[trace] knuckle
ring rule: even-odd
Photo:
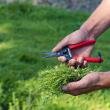
[[[73,81],[71,84],[71,82],[67,84],[68,90],[72,91],[73,90],[77,89],[77,85],[76,87],[75,83],[73,87]]]
[[[82,57],[78,57],[76,64],[77,68],[78,66],[82,66],[84,62],[84,58]]]
[[[69,64],[70,66],[75,65],[76,62],[75,59],[73,59],[69,61]]]
[[[68,90],[71,90],[69,91],[73,90],[73,87],[71,83],[68,83],[67,86],[68,86]]]
[[[70,35],[68,35],[64,38],[69,41],[70,39]]]
[[[78,56],[78,60],[81,64],[84,60],[84,58],[80,56],[79,58]]]
[[[61,41],[56,45],[59,46],[62,48],[63,48],[63,40]]]
[[[59,41],[57,45],[61,44],[62,42],[61,40],[60,43]]]
[[[88,64],[86,60],[84,60],[83,65],[83,67],[87,67]]]
[[[73,44],[73,43],[72,39],[71,41],[72,35],[70,34],[66,36],[67,41],[68,39],[68,44],[71,45],[69,44]]]
[[[59,60],[57,61],[64,62],[66,61],[66,58],[62,56],[56,58]]]

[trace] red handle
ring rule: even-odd
[[[86,59],[87,62],[98,63],[100,62],[100,58],[95,58],[87,57],[83,57],[85,61]],[[77,56],[73,57],[73,59],[78,60],[76,59],[80,56]],[[103,62],[103,59],[101,59],[101,62]]]
[[[70,50],[73,50],[81,48],[87,46],[95,44],[96,41],[94,40],[89,40],[91,41],[86,41],[81,43],[70,45],[69,46]]]

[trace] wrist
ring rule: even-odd
[[[90,40],[96,40],[97,36],[96,35],[94,31],[93,33],[93,29],[85,25],[87,23],[85,23],[80,27],[80,31],[81,29],[85,34],[87,37],[87,41]]]
[[[110,88],[110,71],[108,72],[103,72],[99,73],[101,74],[99,85],[103,87],[104,88]]]

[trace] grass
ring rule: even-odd
[[[7,109],[9,102],[12,102],[12,96],[13,92],[14,92],[21,108],[23,102],[25,102],[29,109],[30,108],[42,110],[82,110],[80,109],[87,110],[110,110],[109,90],[102,90],[83,95],[77,97],[73,97],[69,95],[62,95],[54,100],[54,101],[43,106],[40,106],[39,102],[40,96],[39,94],[36,94],[37,88],[39,84],[37,80],[38,78],[38,71],[42,70],[48,67],[57,65],[61,64],[55,58],[45,59],[40,59],[44,56],[39,52],[47,51],[51,51],[59,41],[72,32],[78,29],[81,25],[90,15],[90,13],[74,12],[54,8],[44,7],[39,6],[35,7],[29,5],[17,4],[9,4],[11,5],[3,6],[5,5],[0,6],[0,104],[2,109]],[[98,67],[102,65],[102,71],[109,71],[110,60],[109,57],[109,49],[110,45],[109,42],[110,38],[109,36],[110,30],[108,30],[98,38],[93,52],[91,57],[97,57],[100,50],[104,62],[100,64],[96,64]],[[94,68],[94,63],[89,65]]]
[[[40,91],[44,93],[43,94],[41,100],[42,106],[44,103],[48,103],[48,101],[51,101],[56,96],[58,97],[62,95],[62,93],[63,93],[61,89],[63,84],[64,85],[65,85],[70,82],[77,81],[81,79],[86,75],[92,72],[99,72],[100,70],[100,68],[95,67],[94,71],[93,69],[92,71],[89,65],[87,68],[84,68],[82,69],[78,67],[77,69],[71,69],[71,67],[68,67],[68,68],[64,65],[66,64],[60,64],[58,67],[58,69],[55,69],[55,67],[48,68],[39,72],[38,79],[39,83],[38,92]]]

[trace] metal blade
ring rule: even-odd
[[[50,54],[50,56],[43,57],[42,60],[44,58],[48,58],[56,56],[57,55],[53,52],[39,52],[45,54]]]
[[[55,52],[42,52],[40,53],[46,54],[50,54],[50,56],[43,57],[43,58],[47,58],[54,57],[63,56],[63,51],[59,51],[57,52],[53,53]]]
[[[54,54],[54,52],[41,52],[39,53],[48,54]]]
[[[45,58],[56,57],[59,55],[53,54],[52,55],[44,57],[41,59]]]

